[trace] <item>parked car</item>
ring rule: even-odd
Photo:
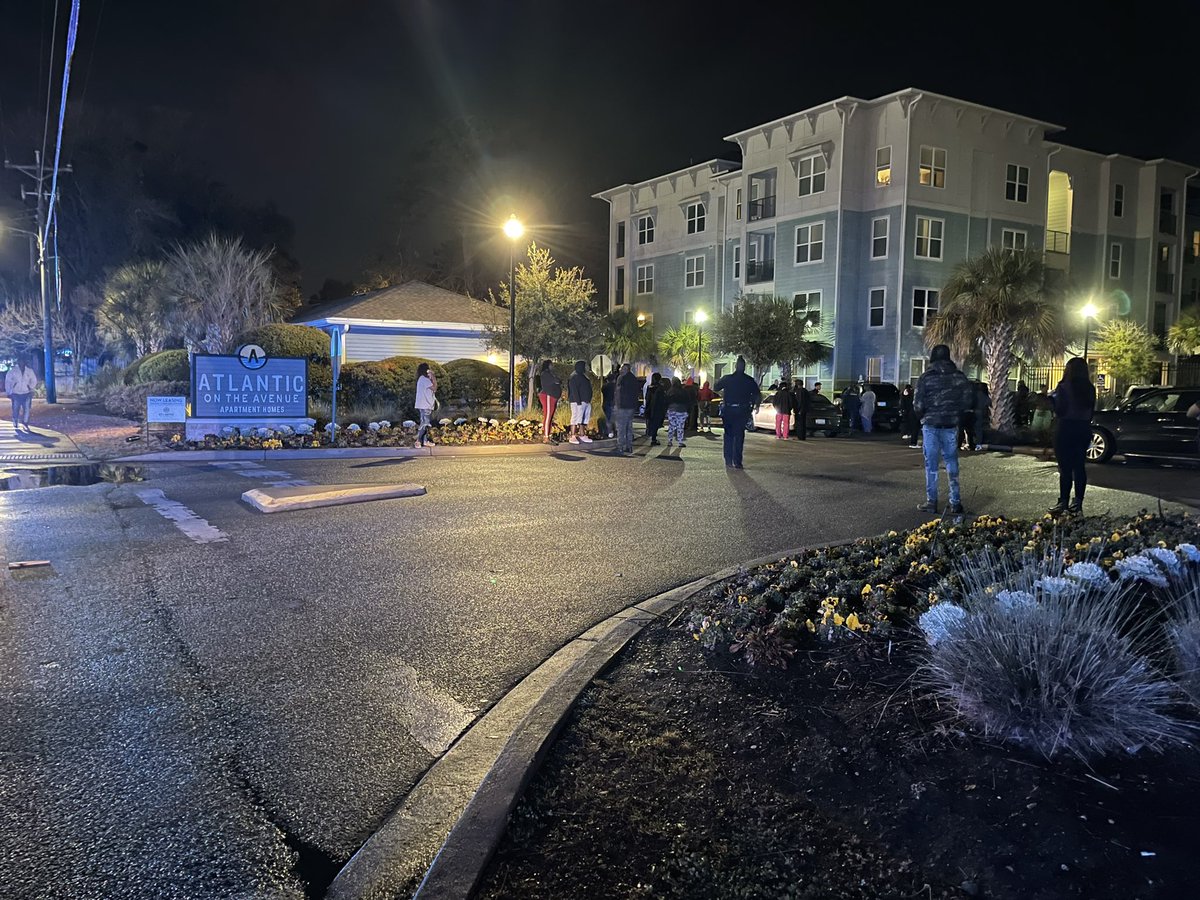
[[[1195,403],[1200,402],[1200,387],[1186,388],[1167,388],[1142,389],[1132,400],[1126,399],[1115,409],[1097,411],[1093,419],[1091,440],[1087,452],[1088,461],[1105,463],[1118,453],[1129,456],[1174,457],[1197,458],[1197,420],[1187,418],[1187,411]]]
[[[900,407],[900,391],[896,385],[889,383],[873,383],[869,385],[876,396],[876,404],[872,419],[875,430],[886,426],[893,432],[898,432],[902,425],[902,419]]]
[[[843,430],[841,426],[842,411],[824,395],[814,396],[810,394],[810,402],[806,423],[809,436],[819,431],[829,437],[833,437]],[[754,411],[753,420],[756,429],[760,428],[773,432],[775,427],[775,411],[768,398],[764,398],[763,403]],[[788,432],[794,434],[794,428]]]

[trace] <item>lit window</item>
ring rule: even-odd
[[[878,383],[882,381],[883,357],[867,357],[866,377],[867,383]]]
[[[945,188],[945,180],[947,153],[945,149],[928,146],[922,146],[920,150],[919,165],[919,184],[939,188]]]
[[[821,318],[821,291],[816,291],[794,293],[793,304],[793,316],[803,318],[812,326],[819,326]]]
[[[1007,229],[1002,230],[1002,248],[1007,251],[1022,251],[1026,249],[1027,241],[1027,232],[1021,230]]]
[[[741,249],[740,244],[735,244],[733,248],[733,276],[734,280],[740,279],[741,275]]]
[[[1125,193],[1123,184],[1118,183],[1114,184],[1113,205],[1113,216],[1118,218],[1123,217],[1123,212]]]
[[[916,217],[916,240],[915,255],[921,258],[936,259],[941,260],[942,254],[944,220],[921,216]]]
[[[1160,266],[1169,266],[1170,260],[1170,245],[1164,243],[1159,245],[1159,258]]]
[[[870,290],[869,299],[869,319],[868,324],[870,328],[882,328],[885,323],[885,302],[886,292],[884,288],[875,288]]]
[[[652,294],[654,287],[654,264],[649,264],[637,267],[637,280],[636,293],[640,295]]]
[[[1006,200],[1024,203],[1028,202],[1029,168],[1024,166],[1009,164],[1006,170]]]
[[[806,264],[821,261],[823,257],[823,222],[810,225],[798,226],[796,230],[796,241],[795,260],[796,264]]]
[[[739,187],[735,192],[735,221],[741,221],[743,210],[742,206],[743,200],[743,189]]]
[[[704,256],[695,256],[685,258],[685,288],[691,288],[702,287],[704,283]]]
[[[1200,258],[1200,230],[1194,230],[1191,239],[1191,254],[1193,258]]]
[[[910,360],[910,383],[915,384],[924,372],[926,367],[927,360],[923,357],[912,357]]]
[[[686,209],[687,231],[689,235],[703,232],[705,228],[706,210],[703,202],[695,202],[687,205]]]
[[[886,258],[888,254],[889,219],[886,217],[872,219],[872,259],[879,259]]]
[[[638,220],[638,241],[639,245],[652,244],[654,240],[655,224],[653,215],[642,216]]]
[[[876,154],[875,177],[875,182],[876,186],[886,186],[891,184],[891,146],[877,148]]]
[[[797,168],[798,180],[798,195],[802,197],[823,192],[825,188],[827,166],[823,155],[815,155],[799,160]]]
[[[924,328],[937,312],[938,308],[938,290],[926,288],[915,288],[913,296],[912,326],[918,328]]]
[[[1117,242],[1110,245],[1109,270],[1109,277],[1112,279],[1119,279],[1121,275],[1121,267],[1122,247]]]

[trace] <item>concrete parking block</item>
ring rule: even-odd
[[[242,500],[264,513],[269,513],[422,495],[426,493],[425,487],[415,484],[391,484],[377,485],[355,484],[315,485],[255,488],[242,493]]]

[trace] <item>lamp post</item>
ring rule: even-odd
[[[701,373],[703,353],[703,336],[702,325],[707,319],[707,313],[703,310],[697,310],[694,315],[694,319],[697,324],[698,332],[698,355],[696,369],[698,375]]]
[[[1088,360],[1090,333],[1090,321],[1098,315],[1098,308],[1090,301],[1081,309],[1081,314],[1085,320],[1085,329],[1084,360],[1086,364]]]
[[[509,419],[513,418],[515,413],[515,397],[516,391],[515,368],[515,307],[516,297],[515,274],[515,260],[514,253],[516,241],[524,234],[524,227],[513,213],[503,226],[503,231],[510,240],[510,350],[509,358],[510,382]]]

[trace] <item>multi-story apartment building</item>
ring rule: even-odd
[[[1161,334],[1176,319],[1183,297],[1200,298],[1200,218],[1185,216],[1187,189],[1198,170],[1176,162],[1097,154],[1063,145],[1047,137],[1063,130],[1057,125],[921,90],[909,89],[872,100],[845,97],[727,136],[740,150],[741,162],[717,159],[635,184],[623,184],[594,195],[610,204],[609,309],[638,309],[659,329],[690,321],[699,309],[711,316],[729,307],[739,295],[770,294],[791,298],[795,312],[826,328],[835,348],[831,361],[803,374],[811,381],[887,380],[899,383],[917,377],[925,366],[924,325],[938,309],[940,290],[957,263],[992,246],[1039,249],[1078,307],[1091,297],[1106,315],[1129,315]]]

